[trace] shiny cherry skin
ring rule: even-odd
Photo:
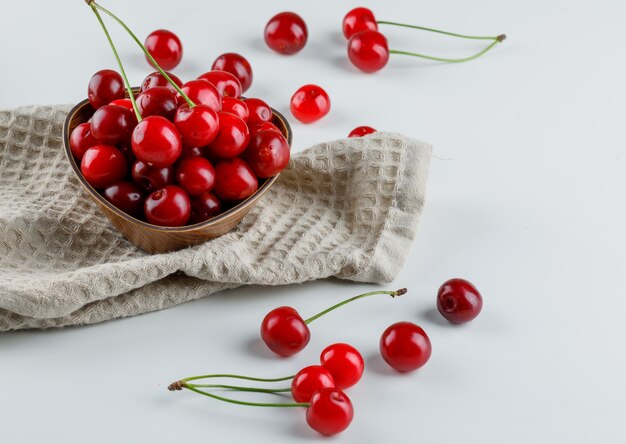
[[[432,349],[431,343],[425,331],[420,327],[410,322],[398,322],[388,327],[382,334],[379,345],[381,354],[384,360],[393,368],[399,372],[408,372],[416,370],[423,366],[427,362],[431,355]]]
[[[172,166],[162,168],[152,167],[141,161],[136,161],[133,165],[131,171],[132,180],[145,191],[150,193],[166,186],[174,184],[175,178],[175,174],[174,167]]]
[[[137,121],[135,116],[132,111],[122,106],[114,105],[104,105],[97,110],[92,117],[90,122],[91,134],[103,143],[113,145],[126,142],[128,141],[135,125]]]
[[[239,98],[242,93],[242,87],[240,82],[237,77],[230,73],[225,71],[212,70],[199,76],[198,79],[203,79],[214,85],[222,97],[230,97]]]
[[[258,122],[259,121],[248,124],[251,137],[255,134],[262,131],[273,131],[277,132],[282,135],[282,133],[276,125],[271,122],[266,122],[264,121]]]
[[[298,15],[292,12],[281,12],[270,19],[265,28],[264,35],[266,44],[273,50],[282,54],[289,55],[297,53],[305,46],[308,36],[308,32],[307,27],[303,19]]]
[[[370,9],[363,7],[357,7],[348,12],[343,19],[342,26],[343,33],[347,40],[357,33],[366,30],[378,30],[378,26],[374,14]]]
[[[123,80],[120,74],[113,70],[105,69],[95,73],[90,80],[88,86],[88,99],[92,107],[96,110],[102,106],[109,104],[111,101],[124,98],[125,92]]]
[[[205,105],[197,105],[190,109],[187,104],[182,104],[176,111],[174,118],[174,123],[180,134],[184,145],[194,147],[201,147],[213,142],[218,135],[220,127],[218,113],[211,108]]]
[[[214,191],[217,197],[224,201],[237,202],[245,199],[255,193],[258,188],[258,180],[249,166],[243,159],[237,157],[230,159],[225,159],[220,161],[215,165],[216,177],[216,181]]]
[[[245,158],[257,177],[262,178],[267,178],[272,177],[280,173],[283,169],[287,167],[290,157],[290,148],[288,143],[282,134],[272,130],[258,132],[250,138],[250,142],[245,152]]]
[[[253,72],[250,64],[246,58],[239,54],[235,53],[226,53],[217,57],[211,68],[213,70],[219,70],[229,72],[235,76],[241,82],[242,92],[247,91],[251,86],[253,79]]]
[[[325,368],[320,365],[312,365],[302,369],[296,374],[292,380],[291,389],[291,393],[295,402],[309,402],[315,392],[324,388],[334,388],[335,386],[332,374]]]
[[[81,172],[86,181],[94,188],[105,188],[124,179],[127,173],[127,161],[123,154],[114,146],[100,144],[92,147],[86,150],[81,161]]]
[[[129,98],[125,98],[123,99],[117,99],[112,101],[109,105],[115,105],[124,107],[128,109],[132,112],[134,113],[134,109],[132,103],[132,102]]]
[[[177,35],[170,31],[161,29],[151,32],[146,39],[144,45],[150,54],[161,68],[166,71],[175,68],[180,62],[184,53],[183,52],[182,44]],[[152,64],[149,59],[148,63]]]
[[[478,316],[482,309],[483,303],[482,297],[476,287],[468,281],[460,278],[455,278],[444,282],[438,291],[437,298],[437,307],[442,316],[450,322],[454,324],[460,324],[468,322],[472,320]]]
[[[178,131],[172,122],[161,116],[149,116],[141,121],[134,129],[131,137],[132,149],[137,158],[150,166],[161,168],[172,165],[180,156],[182,149],[182,141]]]
[[[79,161],[83,158],[85,151],[93,146],[100,144],[100,142],[92,135],[90,124],[85,122],[80,124],[75,127],[70,136],[69,142],[71,151],[75,158]]]
[[[349,133],[348,138],[355,138],[362,137],[366,135],[371,134],[377,131],[377,130],[371,127],[367,126],[360,126],[355,128]]]
[[[208,152],[215,156],[222,158],[229,158],[237,156],[245,150],[250,140],[250,136],[248,128],[246,124],[242,119],[235,115],[227,112],[218,112],[219,120],[219,131],[217,136],[207,148]]]
[[[307,408],[306,417],[307,422],[311,428],[324,435],[329,436],[335,435],[342,432],[349,426],[352,421],[354,414],[353,406],[350,400],[344,392],[337,388],[324,388],[314,393],[311,399],[309,408]]]
[[[320,356],[320,364],[332,375],[335,382],[335,387],[344,390],[355,385],[361,379],[364,369],[365,364],[362,356],[357,349],[348,344],[342,343],[336,343],[330,345],[323,350]]]
[[[248,98],[244,100],[248,108],[249,112],[248,124],[252,124],[258,122],[268,122],[272,120],[273,114],[272,110],[267,103],[260,99],[256,98]]]
[[[117,208],[129,215],[137,218],[143,216],[144,197],[142,191],[139,186],[134,183],[124,181],[112,184],[103,190],[102,195]]]
[[[205,155],[204,148],[205,147],[192,147],[183,145],[183,149],[181,155],[179,159],[183,159],[188,157],[192,157],[203,156]]]
[[[179,186],[185,190],[191,196],[198,196],[210,191],[213,189],[215,182],[215,171],[212,164],[206,159],[200,156],[196,156],[183,159],[178,163],[176,170],[176,178]]]
[[[162,116],[169,120],[172,120],[177,109],[177,102],[176,95],[170,88],[160,86],[148,89],[138,95],[136,101],[140,115],[144,118],[151,116]]]
[[[264,318],[261,325],[261,336],[266,345],[276,354],[283,357],[287,357],[297,353],[306,347],[310,340],[310,331],[304,320],[294,308],[286,306],[282,306],[271,310]]]
[[[389,52],[388,43],[386,37],[378,31],[372,30],[366,30],[353,35],[348,42],[348,56],[351,62],[359,69],[364,72],[369,73],[375,72],[380,70],[387,64],[389,57]]]
[[[213,194],[208,192],[199,196],[191,197],[191,213],[189,221],[189,224],[194,224],[203,222],[221,213],[222,211],[222,206],[220,200]]]
[[[154,225],[169,227],[176,227],[186,225],[189,219],[191,209],[189,195],[181,188],[174,185],[169,185],[154,192],[147,197],[144,204],[144,213],[147,221]]]
[[[159,86],[166,87],[170,89],[175,92],[177,91],[159,71],[155,71],[147,76],[143,81],[140,88],[141,92],[145,91],[153,87]],[[178,87],[182,87],[183,83],[180,78],[173,74],[166,71],[166,72],[171,79]]]
[[[203,79],[197,79],[186,82],[181,88],[181,89],[189,98],[194,104],[198,105],[200,104],[208,106],[218,113],[222,108],[222,98],[216,87],[211,83]],[[181,105],[187,103],[179,93],[177,96],[178,104]]]
[[[290,107],[291,111],[295,118],[304,123],[311,123],[316,121],[327,115],[330,110],[330,98],[324,89],[316,85],[309,84],[301,87],[295,92],[291,99]]]
[[[249,116],[249,112],[248,107],[245,102],[239,99],[232,97],[223,97],[222,102],[222,111],[237,115],[239,117],[245,122],[247,121]]]

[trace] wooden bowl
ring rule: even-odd
[[[253,195],[217,216],[201,223],[180,227],[166,227],[156,226],[137,219],[116,208],[85,180],[71,152],[69,141],[70,134],[76,126],[88,120],[94,112],[88,100],[83,100],[71,109],[65,121],[63,129],[63,140],[66,156],[73,171],[86,191],[121,233],[136,246],[149,253],[162,253],[176,250],[203,242],[220,236],[232,230],[259,201],[277,179],[278,175],[260,182],[259,188]],[[292,137],[291,128],[282,114],[273,109],[273,122],[281,131],[291,147]],[[139,88],[134,88],[134,92],[138,92]]]

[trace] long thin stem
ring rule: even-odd
[[[388,21],[378,20],[377,24],[383,24],[404,27],[432,32],[460,38],[478,40],[494,40],[503,39],[502,35],[498,36],[479,36],[467,35],[449,32],[433,28],[426,27],[406,24]]]
[[[500,43],[500,40],[495,40],[491,44],[481,51],[471,56],[464,58],[453,59],[449,58],[443,58],[426,55],[424,54],[405,51],[395,50],[392,49],[388,51],[391,54],[396,54],[412,56],[431,60],[449,63],[459,63],[468,61],[473,60],[481,56],[486,53],[499,43]]]
[[[262,403],[242,401],[221,396],[206,392],[197,388],[192,385],[184,385],[183,387],[202,395],[216,399],[221,401],[230,403],[234,404],[251,406],[262,407],[282,407],[280,408],[289,407],[309,407],[311,403]]]
[[[305,320],[305,323],[308,324],[312,322],[322,316],[342,306],[359,299],[375,295],[384,294],[389,295],[393,297],[402,295],[407,292],[406,288],[404,288],[394,291],[375,291],[359,295],[352,297],[332,306]]]
[[[194,376],[182,379],[181,382],[187,382],[201,379],[216,378],[230,378],[261,382],[279,382],[288,380],[293,379],[294,375],[278,378],[262,378],[246,376],[242,375],[230,374],[208,374],[206,375]]]
[[[188,104],[190,108],[195,106],[194,102],[189,98],[171,78],[158,64],[143,44],[126,24],[114,14],[94,1],[91,1],[91,6],[96,8],[108,15],[124,28],[142,50],[146,56],[163,77],[169,82]]]
[[[268,389],[253,387],[241,386],[218,384],[189,384],[185,383],[184,387],[208,388],[220,388],[239,391],[248,392],[273,393],[279,393],[290,392],[292,388],[286,388]]]
[[[106,26],[103,21],[102,18],[97,10],[94,6],[94,4],[90,4],[92,10],[96,16],[100,24],[101,25],[109,43],[116,59],[127,90],[132,103],[133,109],[137,118],[138,122],[142,122],[142,118],[137,106],[131,86],[124,69],[120,58]]]

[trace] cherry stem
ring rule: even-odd
[[[242,401],[213,394],[205,391],[201,390],[195,386],[190,384],[183,383],[182,387],[202,395],[225,402],[234,404],[261,407],[309,407],[311,403],[262,403]]]
[[[152,64],[160,73],[184,99],[191,109],[195,104],[158,64],[149,52],[144,45],[123,21],[110,11],[92,0],[87,0],[91,7],[96,8],[108,15],[124,28],[141,49]]]
[[[191,381],[203,379],[216,378],[230,378],[261,382],[278,382],[285,381],[293,379],[294,375],[278,378],[261,378],[241,375],[231,374],[206,374],[208,375],[203,375],[188,377],[174,383],[170,387],[174,386],[179,383],[185,383]]]
[[[142,117],[138,109],[131,86],[118,53],[109,33],[107,28],[102,19],[99,13],[93,4],[88,3],[92,10],[96,16],[99,22],[102,27],[116,59],[127,90],[133,107],[134,112],[137,118],[138,122],[142,122]]]
[[[446,35],[456,37],[467,39],[480,40],[504,40],[505,36],[504,35],[494,36],[477,36],[454,33],[432,28],[420,26],[399,23],[395,22],[378,20],[376,24],[384,24],[409,28],[427,31]]]
[[[407,292],[407,288],[403,288],[395,291],[375,291],[355,296],[330,307],[309,318],[304,321],[307,324],[309,324],[315,320],[328,313],[340,307],[356,300],[375,295],[384,294],[389,295],[392,297],[401,296]]]
[[[277,393],[290,392],[292,388],[285,388],[267,389],[255,387],[241,386],[230,385],[218,384],[185,384],[186,387],[191,386],[198,388],[220,388],[238,391],[249,392],[273,393]]]
[[[453,59],[454,58],[443,58],[417,53],[392,49],[388,51],[391,54],[396,54],[405,55],[422,58],[430,60],[443,62],[450,63],[459,63],[468,61],[473,60],[481,56],[486,53],[503,40],[494,40],[491,44],[481,51],[469,57]]]

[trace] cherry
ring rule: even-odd
[[[211,163],[206,159],[199,156],[186,158],[180,161],[176,169],[176,176],[178,184],[191,196],[198,196],[211,191],[215,183],[215,171]]]
[[[275,353],[283,357],[287,357],[297,353],[306,347],[310,339],[310,331],[306,323],[295,309],[291,307],[283,306],[272,310],[266,315],[261,324],[261,337],[268,347]]]
[[[330,99],[327,93],[320,87],[316,85],[309,84],[301,87],[295,92],[291,99],[290,109],[293,115],[299,120],[304,123],[310,123],[318,120],[325,116],[330,110]]]
[[[355,34],[351,37],[348,43],[348,55],[351,62],[359,69],[367,73],[371,73],[380,70],[387,64],[389,57],[389,49],[386,37],[378,31],[372,30],[366,30]]]
[[[132,103],[132,102],[129,98],[125,98],[123,99],[117,99],[112,101],[109,105],[115,105],[124,107],[128,109],[132,112],[134,113],[134,109]]]
[[[232,97],[223,97],[222,102],[222,111],[231,113],[236,115],[241,118],[244,122],[248,120],[249,114],[248,106],[242,100]]]
[[[249,166],[245,161],[237,157],[234,158],[221,160],[215,167],[216,177],[214,192],[222,201],[242,201],[256,192],[258,188],[258,180]]]
[[[203,79],[214,85],[222,97],[233,97],[237,98],[241,96],[242,92],[242,87],[238,78],[229,72],[214,70],[205,73],[199,76],[198,79]]]
[[[148,89],[139,94],[136,100],[139,112],[142,117],[157,115],[163,116],[169,120],[172,120],[177,108],[177,103],[176,94],[169,88],[162,86],[156,86]]]
[[[342,27],[344,36],[349,39],[355,34],[361,31],[368,30],[379,30],[373,13],[370,9],[363,7],[357,7],[348,12],[343,19]]]
[[[166,87],[170,89],[175,92],[177,91],[160,72],[156,71],[147,76],[142,82],[140,89],[142,92],[157,86]],[[171,80],[175,82],[178,87],[182,87],[183,83],[177,76],[171,73],[167,72],[167,73]]]
[[[191,157],[204,156],[204,151],[203,147],[192,147],[183,145],[183,149],[181,154],[180,159],[185,159],[183,158]]]
[[[117,208],[131,216],[136,217],[140,217],[143,213],[144,198],[140,189],[136,184],[129,182],[117,182],[107,187],[102,193],[103,196]]]
[[[242,55],[235,53],[226,53],[217,57],[211,68],[213,70],[218,70],[230,72],[232,74],[241,82],[242,92],[247,91],[251,86],[253,79],[253,74],[251,66],[247,59],[245,59]]]
[[[174,185],[169,185],[150,194],[146,200],[144,206],[144,211],[147,221],[154,225],[170,227],[176,227],[185,225],[189,219],[190,213],[190,201],[189,197],[185,191],[179,187]]]
[[[262,131],[275,131],[282,135],[282,133],[276,125],[271,122],[262,121],[258,121],[252,123],[248,125],[251,137],[255,134]]]
[[[75,158],[79,161],[83,158],[85,151],[91,147],[100,143],[92,134],[90,124],[85,122],[76,126],[72,132],[69,140],[70,148]]]
[[[183,143],[187,146],[194,146],[199,147],[204,146],[214,141],[218,134],[220,126],[218,114],[211,107],[204,105],[197,105],[190,109],[187,104],[183,104],[177,110],[174,117],[174,122],[176,127],[180,133]]]
[[[476,318],[481,311],[483,303],[481,295],[474,285],[468,281],[463,279],[456,278],[445,281],[439,289],[437,296],[437,307],[442,316],[452,323],[459,324],[468,322]]]
[[[290,157],[290,149],[287,140],[278,132],[271,130],[258,132],[251,137],[250,142],[245,153],[245,158],[257,177],[262,178],[268,178],[276,175],[282,171],[288,164]]]
[[[148,166],[147,164],[141,161],[136,161],[131,170],[131,174],[134,182],[138,184],[142,189],[148,192],[152,192],[174,183],[175,174],[173,166],[160,168]]]
[[[133,130],[133,127],[136,123],[136,117],[130,110],[122,106],[114,105],[103,105],[94,114],[91,119],[90,127],[92,135],[103,143],[114,145],[128,140]]]
[[[83,176],[88,183],[95,188],[105,188],[114,183],[123,180],[127,172],[127,163],[125,158],[121,152],[113,146],[105,145],[96,145],[86,150],[81,161],[81,171]]]
[[[219,119],[219,131],[216,137],[208,147],[208,151],[214,155],[223,158],[228,158],[237,156],[245,150],[250,140],[249,130],[245,122],[239,117],[233,114],[225,112],[218,113]]]
[[[160,29],[149,34],[145,41],[144,46],[160,67],[165,70],[169,70],[175,68],[180,62],[182,58],[183,52],[182,44],[179,38],[171,31]],[[152,64],[152,63],[148,58],[148,63]]]
[[[320,355],[320,360],[321,364],[332,376],[336,387],[343,390],[353,386],[360,380],[364,370],[364,361],[362,356],[357,349],[348,344],[342,343],[335,343],[325,348]]]
[[[123,79],[119,73],[113,70],[106,69],[96,72],[91,78],[88,85],[88,99],[92,107],[96,110],[102,106],[109,104],[112,101],[118,99],[123,99],[125,95]]]
[[[222,209],[220,201],[214,194],[208,192],[198,196],[191,198],[191,213],[189,221],[189,224],[194,224],[203,222],[221,213]]]
[[[421,367],[427,362],[431,355],[432,349],[430,341],[428,337],[422,328],[410,322],[398,322],[387,328],[383,333],[380,340],[380,352],[383,358],[391,367],[400,372],[409,372],[417,369]]]
[[[200,104],[208,106],[217,112],[221,111],[222,103],[222,98],[215,86],[206,80],[202,79],[197,79],[186,82],[180,89],[189,97],[189,99],[197,105]],[[183,97],[178,93],[177,98],[179,106],[186,103]]]
[[[291,392],[293,399],[297,402],[309,402],[315,392],[324,388],[334,388],[335,386],[332,374],[325,368],[319,365],[311,365],[300,370],[293,378],[291,386]]]
[[[355,138],[362,137],[369,134],[376,132],[377,130],[371,127],[367,126],[360,126],[355,128],[349,133],[348,138]]]
[[[244,100],[248,108],[249,112],[248,124],[259,122],[268,122],[272,120],[273,114],[272,110],[267,103],[260,99],[256,98],[248,98]]]
[[[181,138],[174,124],[161,116],[149,116],[141,121],[135,128],[131,136],[132,149],[137,158],[148,165],[160,168],[172,165],[180,156],[182,149],[182,143]]]
[[[351,401],[343,391],[337,388],[324,388],[314,393],[312,397],[306,413],[306,419],[309,426],[321,434],[329,436],[337,434],[345,430],[350,424],[353,418],[354,413]]]
[[[306,25],[303,19],[298,15],[292,12],[281,12],[270,19],[265,28],[264,35],[266,44],[273,50],[282,54],[288,55],[296,53],[304,47],[307,41],[308,33]]]

